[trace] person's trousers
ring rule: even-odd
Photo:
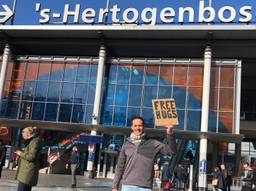
[[[146,188],[137,186],[129,185],[122,185],[121,191],[152,191],[152,189],[150,188]]]
[[[71,169],[72,181],[72,185],[76,185],[77,181],[76,183],[76,174],[77,164],[71,164]]]
[[[27,185],[21,182],[18,182],[18,187],[17,191],[31,191],[32,187],[32,186]]]
[[[0,179],[1,177],[2,171],[3,167],[4,166],[0,165]]]

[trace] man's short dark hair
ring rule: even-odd
[[[134,116],[133,118],[132,116],[131,123],[132,124],[133,124],[133,120],[138,119],[140,119],[142,122],[143,127],[144,125],[144,118],[140,116]]]

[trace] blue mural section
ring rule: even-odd
[[[101,118],[102,124],[118,126],[129,126],[132,117],[138,115],[144,116],[146,123],[146,127],[154,128],[154,120],[151,100],[158,98],[168,98],[172,97],[176,100],[176,104],[179,120],[179,125],[175,126],[176,129],[185,130],[183,129],[198,131],[200,130],[201,116],[201,101],[189,93],[187,104],[186,103],[186,88],[176,86],[169,81],[163,79],[157,75],[149,74],[135,68],[131,68],[111,65],[108,80],[103,99],[103,105]],[[90,75],[87,79],[83,74],[64,82],[59,81],[46,81],[45,79],[61,77],[63,71],[56,71],[51,73],[51,76],[41,76],[35,81],[26,81],[23,86],[18,88],[17,92],[23,91],[22,96],[22,101],[14,100],[7,96],[3,98],[1,113],[2,117],[26,119],[38,120],[55,121],[82,123],[91,123],[91,119],[93,108],[94,95],[95,93],[96,69],[90,70],[92,73],[88,73],[86,66],[81,68],[66,68],[65,72],[70,73],[74,70],[80,69],[79,74],[85,73]],[[216,132],[217,117],[215,112],[210,111],[209,116],[209,131]],[[228,132],[220,121],[218,129],[219,132]],[[79,76],[83,76],[84,79],[80,79]]]

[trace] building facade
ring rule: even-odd
[[[243,113],[253,113],[249,106],[253,104],[254,84],[247,81],[255,78],[253,64],[255,57],[255,28],[252,1],[238,3],[225,1],[221,2],[203,0],[189,2],[185,0],[171,4],[163,0],[162,4],[154,0],[147,2],[134,1],[131,5],[126,2],[101,0],[97,5],[89,0],[87,5],[78,0],[68,4],[61,3],[49,4],[38,1],[31,0],[25,11],[21,9],[24,0],[5,1],[0,3],[4,16],[0,17],[0,47],[3,53],[1,60],[1,82],[2,92],[0,117],[8,119],[62,123],[126,127],[130,126],[131,118],[138,115],[144,117],[148,128],[156,128],[152,108],[152,99],[175,98],[179,122],[174,128],[185,133],[190,131],[200,133],[211,132],[220,136],[226,134],[231,136],[240,135],[240,106]],[[198,163],[199,187],[203,189],[206,187],[206,162],[208,171],[215,165],[216,161],[225,162],[225,156],[230,155],[236,159],[241,148],[240,139],[227,141],[237,143],[235,148],[228,150],[228,146],[224,139],[220,141],[205,137],[193,141],[187,134],[188,142],[181,143],[179,149],[184,150],[183,155],[190,149],[194,149],[193,153]],[[89,147],[87,168],[91,169],[96,155],[99,172],[102,167],[105,175],[107,166],[101,167],[101,159],[103,164],[107,164],[106,154],[101,154],[112,144],[122,145],[126,137],[114,135],[110,135],[106,135],[104,143],[98,148],[96,154],[94,146]],[[245,127],[244,132],[248,134],[247,141],[254,142],[253,130]],[[19,131],[15,130],[13,134],[14,142],[19,140]],[[115,158],[110,154],[111,167],[109,171],[113,171]],[[240,162],[239,157],[234,165],[234,169]],[[207,154],[207,141],[209,151],[216,154]],[[247,70],[242,70],[245,64]],[[242,83],[247,85],[241,87]]]

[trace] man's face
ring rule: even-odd
[[[249,164],[244,163],[246,164],[243,164],[244,169],[247,170],[249,166],[247,165]]]
[[[220,166],[222,171],[223,170],[225,169],[225,165],[221,164],[223,165]]]
[[[140,119],[134,119],[132,122],[132,126],[131,126],[133,133],[137,136],[141,135],[144,131],[143,121]]]

